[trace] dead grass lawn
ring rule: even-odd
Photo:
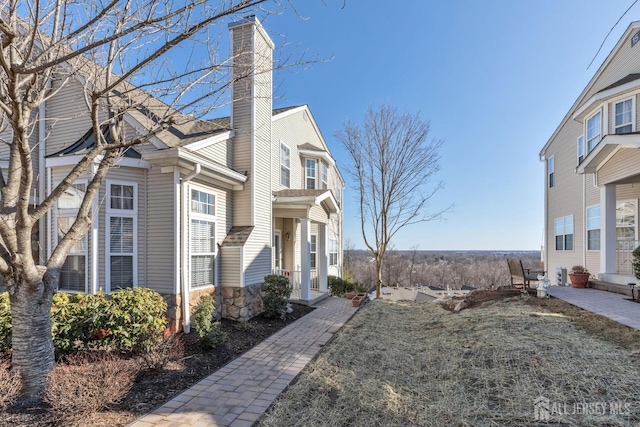
[[[636,331],[573,307],[558,300],[540,301],[517,296],[496,302],[488,301],[457,313],[445,310],[439,304],[375,301],[361,309],[288,390],[279,397],[268,414],[261,418],[259,426],[373,426],[458,426],[497,426],[536,425],[533,401],[540,396],[549,399],[551,422],[539,425],[585,426],[636,426],[640,421],[640,377],[638,345],[640,334]],[[617,407],[623,414],[612,414],[611,404]]]

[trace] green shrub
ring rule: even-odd
[[[197,303],[194,308],[192,323],[195,330],[200,338],[204,338],[211,329],[214,321],[214,316],[215,304],[214,298],[210,295],[204,295],[199,298]]]
[[[210,329],[202,339],[203,344],[210,348],[214,348],[219,346],[225,343],[227,339],[227,333],[222,330],[220,322],[213,322]]]
[[[342,297],[345,293],[355,291],[355,286],[352,282],[348,281],[336,276],[328,276],[328,286],[332,296]]]
[[[284,319],[286,312],[286,308],[291,292],[288,278],[277,275],[270,275],[265,277],[265,283],[263,289],[264,294],[263,298],[264,314],[267,317],[279,317]]]
[[[9,294],[6,292],[0,294],[0,353],[4,353],[8,351],[11,347],[11,315],[9,299]]]

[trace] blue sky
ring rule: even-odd
[[[398,234],[392,243],[396,249],[407,249],[417,244],[420,250],[518,250],[539,249],[542,242],[544,169],[537,154],[631,21],[640,19],[640,5],[635,5],[612,32],[590,69],[586,69],[608,32],[634,0],[581,1],[573,0],[462,0],[440,1],[406,0],[396,2],[349,0],[309,0],[296,3],[299,15],[289,8],[283,14],[260,17],[277,45],[330,60],[305,68],[277,72],[275,78],[279,88],[273,107],[308,104],[346,179],[349,157],[333,136],[347,120],[361,121],[368,106],[390,103],[401,111],[420,112],[422,118],[431,122],[431,137],[444,140],[439,177],[446,185],[430,202],[434,211],[455,203],[455,209],[447,214],[445,220],[414,225]],[[348,179],[345,200],[345,236],[363,249],[355,195]]]

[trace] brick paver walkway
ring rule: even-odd
[[[553,286],[549,288],[550,294],[571,304],[595,313],[602,315],[627,326],[640,330],[640,304],[628,300],[630,297],[621,294],[593,289],[579,289],[568,287],[557,287]]]
[[[252,349],[155,410],[132,423],[132,427],[160,427],[251,426],[276,398],[353,314],[358,309],[351,307],[351,301],[343,298],[328,298],[318,304],[315,310],[267,339]]]

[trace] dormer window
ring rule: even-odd
[[[601,111],[599,111],[587,120],[586,130],[587,146],[588,152],[591,152],[599,142],[601,138],[602,132],[602,114]]]
[[[306,189],[316,189],[316,160],[312,159],[306,159]]]
[[[634,107],[632,98],[631,98],[615,103],[614,106],[615,121],[614,122],[615,130],[615,134],[621,134],[633,132],[633,113]]]

